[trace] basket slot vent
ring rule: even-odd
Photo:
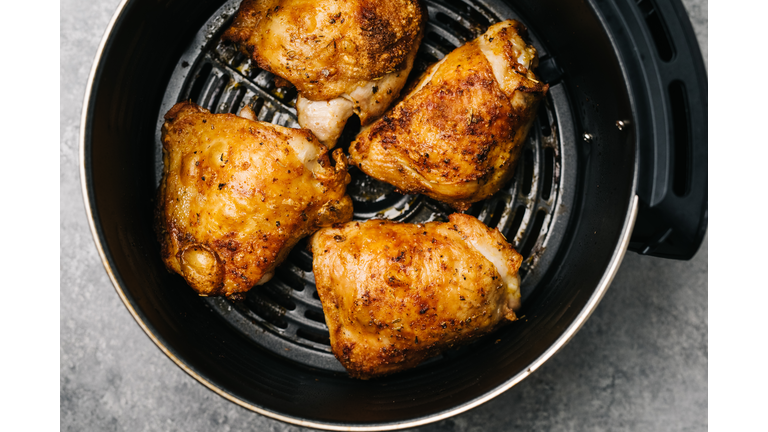
[[[534,174],[533,159],[533,154],[530,149],[526,148],[523,154],[522,160],[523,176],[522,180],[521,191],[524,196],[528,196],[531,192],[532,188]]]
[[[463,36],[467,40],[475,38],[484,32],[485,28],[477,22],[472,20],[469,16],[458,12],[452,7],[444,3],[434,3],[428,0],[429,21],[433,22],[437,21],[446,24],[458,34]],[[447,19],[454,23],[444,21]]]
[[[257,295],[261,296],[265,299],[288,311],[296,310],[296,304],[283,292],[273,284],[269,284],[257,287],[256,286]]]
[[[261,116],[261,111],[264,105],[265,104],[263,99],[258,97],[259,96],[253,96],[251,100],[250,105],[255,114],[260,118]]]
[[[545,210],[538,210],[535,217],[533,225],[529,229],[528,235],[523,247],[520,252],[526,260],[530,256],[531,252],[537,241],[545,220],[546,214]]]
[[[279,266],[276,270],[276,277],[279,277],[280,280],[292,289],[297,292],[301,292],[305,289],[305,284],[303,280],[298,275],[286,268],[286,266]]]
[[[424,39],[425,43],[428,43],[432,46],[442,54],[440,58],[444,57],[446,52],[447,53],[452,51],[460,45],[460,43],[456,44],[451,43],[450,41],[439,34],[433,29],[437,28],[433,26],[427,33]]]
[[[238,114],[240,110],[244,105],[243,100],[247,92],[247,89],[243,87],[237,87],[235,91],[232,92],[232,96],[228,103],[230,108],[229,112],[234,114]]]
[[[541,103],[537,115],[539,130],[542,136],[547,137],[551,136],[552,132],[552,126],[548,116],[546,107],[544,103]]]
[[[476,22],[486,28],[491,25],[492,22],[496,21],[487,12],[477,9],[471,5],[461,0],[447,0],[446,3],[454,8],[458,12],[464,15],[468,15],[470,19]]]
[[[305,312],[305,317],[316,322],[320,323],[325,324],[325,318],[323,314],[314,310],[308,308]]]
[[[295,106],[295,99],[297,96],[298,92],[295,87],[275,87],[269,92],[274,96],[281,102],[286,105],[291,106]]]
[[[290,127],[294,122],[292,116],[288,114],[278,111],[274,116],[271,123],[279,125],[285,127]]]
[[[442,12],[439,12],[435,15],[436,21],[448,27],[458,39],[460,37],[465,42],[474,38],[473,32],[468,29],[468,28],[461,24],[451,17]]]
[[[195,101],[196,103],[200,101],[201,92],[211,73],[212,69],[212,65],[209,63],[205,63],[200,69],[194,79],[194,83],[192,86],[188,96],[188,99]]]
[[[248,58],[242,53],[241,52],[237,52],[231,62],[229,62],[231,65],[236,66],[240,66],[247,62]]]
[[[506,201],[500,200],[493,204],[492,209],[493,209],[489,216],[491,216],[486,226],[493,227],[497,227],[501,219],[505,209],[507,208],[508,204]]]
[[[288,260],[293,263],[303,271],[306,272],[312,272],[312,257],[304,248],[306,244],[306,240],[302,240],[293,248],[289,255]]]
[[[258,113],[257,118],[260,121],[271,122],[274,117],[275,110],[271,103],[267,102],[263,102],[262,108],[258,111],[253,110]]]
[[[514,239],[516,238],[526,212],[526,207],[520,204],[515,211],[515,213],[511,223],[508,229],[505,233],[506,239]]]
[[[317,343],[330,346],[330,341],[328,332],[322,333],[303,328],[299,328],[295,334],[299,337]]]
[[[216,108],[221,97],[224,88],[226,84],[230,79],[228,76],[214,73],[209,80],[210,84],[204,91],[203,102],[199,105],[213,112],[216,112]]]
[[[482,203],[478,202],[472,205],[465,213],[473,216],[477,218],[482,210],[483,210],[483,206]]]
[[[658,12],[655,4],[653,0],[637,0],[637,4],[640,10],[643,15],[656,47],[660,59],[666,62],[670,61],[674,57],[675,51],[674,46],[669,37],[667,29]]]
[[[554,181],[554,170],[555,158],[554,149],[547,147],[544,149],[543,164],[544,162],[543,172],[541,196],[544,201],[549,200],[550,198]]]
[[[673,138],[674,156],[672,167],[673,171],[672,176],[673,181],[672,186],[673,193],[677,196],[682,197],[687,195],[690,191],[691,175],[691,151],[689,109],[685,86],[681,81],[673,81],[669,86],[669,90],[672,120]]]
[[[414,64],[414,68],[417,72],[419,74],[424,71],[432,64],[436,63],[444,57],[444,53],[426,44],[422,44],[419,49],[419,52],[417,53],[417,57],[420,61]]]
[[[438,37],[443,39],[438,39],[443,44],[450,47],[450,52],[457,48],[463,45],[465,41],[461,36],[453,32],[443,24],[438,22],[428,24],[427,29],[427,33],[434,33]]]
[[[285,310],[277,307],[271,302],[259,295],[253,294],[256,290],[251,290],[247,296],[244,307],[249,310],[262,319],[280,329],[286,329],[288,324],[284,317],[285,313]]]
[[[274,85],[274,75],[267,71],[261,70],[256,76],[253,80],[254,84],[263,89],[269,91],[273,89]]]

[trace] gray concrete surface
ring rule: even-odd
[[[698,431],[707,429],[707,381],[708,329],[707,304],[708,244],[706,240],[696,257],[690,262],[669,261],[628,253],[611,288],[591,318],[571,342],[530,377],[492,401],[459,416],[417,429],[421,431],[594,431],[617,430],[646,431]],[[283,431],[303,430],[247,411],[214,394],[180,370],[162,354],[136,324],[118,298],[100,262],[88,228],[81,196],[78,169],[78,129],[84,88],[95,50],[118,0],[62,0],[61,5],[60,133],[61,139],[60,210],[61,214],[60,417],[62,431],[252,430]],[[707,0],[685,0],[706,60],[707,54]]]

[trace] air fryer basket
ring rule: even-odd
[[[201,2],[135,0],[125,2],[116,15],[95,65],[83,119],[82,177],[94,235],[107,270],[125,304],[153,341],[184,370],[219,394],[243,406],[283,421],[322,428],[389,429],[426,423],[464,411],[500,393],[532,372],[573,335],[602,297],[628,246],[638,209],[642,214],[631,243],[634,251],[688,259],[699,246],[706,226],[706,77],[683,7],[675,1],[656,5],[652,0],[579,2],[542,0],[512,2],[473,0],[426,1],[430,19],[414,74],[498,21],[514,17],[527,25],[540,57],[539,76],[551,85],[512,181],[495,195],[468,210],[490,227],[498,227],[524,256],[522,319],[481,340],[431,360],[410,371],[366,382],[349,379],[330,351],[328,336],[311,269],[311,257],[300,242],[269,284],[252,289],[243,302],[197,297],[181,278],[164,270],[151,226],[154,194],[163,169],[159,133],[163,115],[176,102],[190,99],[214,112],[236,112],[248,103],[262,120],[296,128],[295,91],[275,87],[271,76],[218,38],[231,21],[240,1]],[[353,169],[352,194],[356,219],[383,217],[410,222],[443,220],[452,210],[423,196],[405,196]],[[354,135],[356,125],[350,122],[340,145],[344,147]],[[704,133],[691,126],[702,121]]]
[[[548,267],[564,235],[573,201],[573,190],[566,185],[574,184],[576,144],[571,133],[563,143],[557,129],[574,130],[566,93],[557,76],[549,76],[551,89],[526,143],[516,177],[493,197],[475,205],[468,211],[490,227],[498,227],[526,259],[520,271],[523,278],[522,299],[524,303]],[[220,41],[220,35],[230,24],[241,0],[229,0],[216,12],[194,38],[201,44],[191,46],[180,58],[170,80],[159,114],[158,125],[164,123],[163,114],[179,101],[191,100],[215,113],[237,113],[248,104],[261,120],[289,127],[299,127],[295,111],[296,90],[275,87],[273,74],[260,69],[234,46]],[[331,352],[328,332],[312,275],[312,257],[301,242],[293,251],[289,260],[279,268],[275,277],[264,286],[250,291],[245,302],[234,302],[221,298],[209,298],[205,300],[225,320],[253,342],[294,361],[331,371],[345,371]],[[495,12],[480,6],[458,3],[452,5],[426,1],[430,21],[415,66],[414,77],[454,49],[485,31],[489,24],[517,15],[507,9]],[[348,190],[354,201],[355,219],[385,218],[415,223],[437,220],[446,221],[451,207],[420,195],[404,195],[394,192],[393,186],[375,180],[352,167],[353,181]],[[156,137],[156,183],[161,179],[163,165],[158,126]],[[359,127],[352,121],[339,144],[344,149],[354,137]],[[557,68],[542,46],[539,51],[541,62],[549,71]]]

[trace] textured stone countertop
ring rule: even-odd
[[[614,282],[590,319],[569,343],[530,377],[486,404],[455,417],[416,429],[420,431],[494,431],[498,430],[585,431],[620,430],[643,431],[707,430],[708,332],[708,244],[706,240],[693,260],[686,262],[671,261],[627,253]],[[78,159],[78,130],[85,84],[98,43],[119,0],[61,0],[60,187],[61,212],[60,417],[62,431],[140,431],[151,430],[218,431],[241,430],[297,431],[303,429],[272,420],[230,403],[199,384],[168,359],[139,328],[117,296],[101,264],[88,227],[80,189]],[[707,0],[684,0],[706,60],[707,56]]]

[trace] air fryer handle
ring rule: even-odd
[[[702,243],[707,227],[708,204],[707,95],[708,89],[707,74],[698,44],[685,10],[679,1],[655,2],[656,10],[667,23],[666,28],[678,45],[672,59],[660,63],[657,77],[663,88],[664,98],[654,101],[652,109],[658,116],[657,128],[665,133],[655,135],[654,139],[638,139],[639,157],[638,193],[640,204],[634,231],[628,248],[638,253],[667,258],[686,260],[693,257]]]
[[[676,173],[682,169],[690,181],[681,184],[683,176],[676,174],[667,183],[662,200],[653,205],[649,204],[648,200],[639,194],[640,202],[636,223],[630,242],[629,249],[641,254],[673,259],[687,260],[693,257],[701,245],[707,226],[708,208],[706,119],[692,131],[692,136],[703,135],[699,139],[691,142],[690,151],[685,165],[678,162],[673,164]],[[668,150],[680,159],[682,151],[672,148]]]

